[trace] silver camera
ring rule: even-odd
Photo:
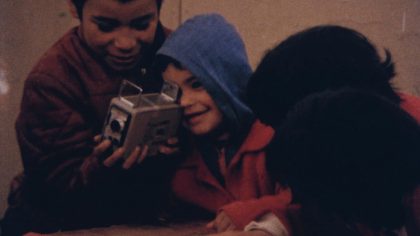
[[[113,151],[119,147],[125,147],[125,157],[127,157],[137,145],[149,145],[148,156],[154,155],[158,153],[158,146],[166,141],[167,139],[176,135],[182,116],[182,109],[176,102],[178,91],[178,87],[174,84],[165,81],[160,93],[156,93],[142,94],[142,89],[136,85],[128,81],[124,80],[121,86],[118,97],[112,98],[108,111],[103,130],[103,138],[111,140]],[[134,95],[123,95],[129,86],[138,93]]]

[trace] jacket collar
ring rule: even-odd
[[[265,125],[258,120],[256,120],[252,126],[247,136],[244,141],[235,155],[233,159],[237,159],[236,155],[240,154],[259,151],[265,148],[270,142],[274,134],[274,130],[269,126]],[[198,156],[202,156],[197,148],[196,149],[193,141],[194,150],[190,153],[185,161],[180,167],[193,167],[204,166],[204,162],[201,158],[197,158]]]

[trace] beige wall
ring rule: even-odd
[[[162,10],[162,20],[167,26],[174,28],[182,21],[196,14],[208,12],[219,12],[235,25],[245,40],[251,63],[255,67],[266,50],[292,33],[317,24],[338,24],[354,28],[368,36],[377,47],[390,49],[396,62],[398,75],[395,82],[402,91],[420,95],[420,32],[420,0],[296,0],[292,1],[282,0],[166,0]],[[0,0],[0,87],[3,81],[2,72],[7,71],[7,78],[10,88],[8,93],[0,95],[0,216],[4,212],[9,183],[12,177],[21,170],[21,164],[13,127],[14,120],[17,114],[24,79],[31,67],[45,50],[62,34],[70,27],[76,23],[69,15],[64,0]]]

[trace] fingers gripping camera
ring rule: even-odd
[[[165,82],[160,93],[142,94],[142,89],[136,85],[130,82],[125,80],[122,84],[120,89],[119,96],[112,99],[108,110],[108,114],[104,124],[102,138],[111,140],[112,146],[114,150],[120,147],[124,147],[126,157],[131,153],[136,146],[141,145],[149,145],[148,156],[156,155],[160,144],[164,143],[168,138],[176,136],[177,131],[181,120],[182,113],[181,108],[176,102],[178,91],[178,87],[171,83]],[[135,95],[123,96],[123,93],[128,86],[136,89],[138,93]]]

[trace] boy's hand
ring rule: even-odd
[[[172,137],[167,140],[166,143],[159,146],[159,152],[165,155],[171,155],[176,153],[180,151],[179,142],[178,138],[176,137]]]
[[[116,150],[108,157],[101,163],[107,167],[111,167],[115,165],[119,160],[124,160],[122,166],[123,169],[129,169],[137,163],[141,163],[145,158],[147,154],[148,150],[148,145],[141,147],[136,147],[126,159],[124,159],[124,154],[125,150],[123,148],[119,148]],[[94,142],[98,143],[93,152],[93,156],[99,156],[105,152],[111,147],[111,140],[106,140],[100,141],[101,137],[98,135],[94,137]]]
[[[236,227],[233,223],[233,222],[230,218],[226,213],[222,211],[222,212],[219,213],[213,221],[209,222],[206,226],[208,228],[216,230],[218,232],[222,232],[236,229]]]

